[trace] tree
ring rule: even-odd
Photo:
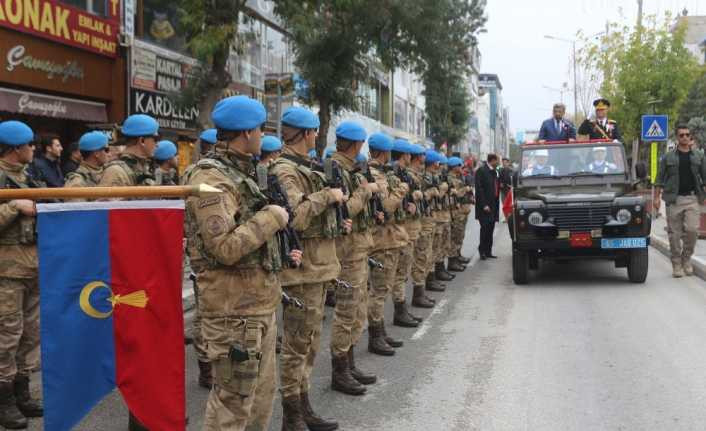
[[[187,86],[177,98],[179,102],[186,104],[197,104],[199,108],[199,122],[204,129],[210,122],[210,110],[222,96],[223,90],[228,87],[232,78],[226,66],[232,51],[241,52],[241,47],[248,35],[239,35],[238,27],[241,17],[248,19],[244,14],[246,0],[178,0],[179,20],[178,30],[185,35],[188,49],[194,57],[200,61],[200,67],[195,70]]]
[[[694,82],[680,111],[680,122],[688,122],[693,118],[706,116],[706,70],[704,70],[698,78]]]
[[[687,124],[693,137],[697,144],[702,150],[706,148],[706,115],[699,117],[692,117]]]
[[[623,132],[625,142],[628,146],[639,137],[641,126],[641,115],[654,112],[668,114],[672,122],[676,120],[679,110],[698,71],[697,62],[684,46],[685,27],[679,24],[671,31],[671,18],[668,14],[661,23],[653,16],[646,18],[641,26],[636,27],[624,26],[614,23],[609,25],[609,30],[598,42],[585,40],[586,45],[581,51],[581,63],[595,74],[591,77],[600,83],[600,94],[610,100],[612,104],[610,116],[618,122]]]

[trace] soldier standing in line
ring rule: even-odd
[[[65,187],[93,187],[98,185],[103,173],[103,168],[106,163],[109,149],[108,145],[109,141],[108,135],[99,131],[94,131],[84,134],[79,141],[79,148],[81,152],[82,159],[78,168],[66,176]]]
[[[258,163],[271,165],[280,155],[282,150],[282,145],[280,140],[274,136],[268,135],[263,137],[262,142],[261,155],[260,155]]]
[[[200,156],[204,156],[209,153],[217,142],[217,132],[215,128],[205,130],[200,134],[198,143],[199,153]]]
[[[374,193],[379,193],[379,185],[368,181],[359,173],[354,173],[356,158],[360,158],[360,151],[367,137],[365,129],[358,123],[351,121],[344,121],[336,128],[336,151],[331,157],[342,169],[343,180],[350,197],[346,203],[348,214],[353,221],[351,234],[340,236],[336,239],[336,252],[341,265],[341,279],[350,284],[351,289],[337,288],[335,309],[331,332],[332,389],[351,395],[362,395],[367,391],[363,385],[375,384],[377,378],[356,368],[354,360],[354,349],[362,334],[368,313],[368,255],[373,246],[372,226],[374,214],[370,210],[369,202]]]
[[[23,198],[0,203],[0,258],[2,262],[0,273],[0,292],[2,304],[2,314],[0,322],[0,425],[9,429],[22,429],[28,426],[27,417],[43,417],[43,406],[41,400],[32,399],[29,388],[30,374],[39,368],[40,357],[38,263],[35,232],[36,214],[35,202]],[[4,121],[0,125],[0,188],[24,188],[33,186],[26,172],[28,164],[32,162],[34,149],[34,132],[25,124],[18,121]]]
[[[280,206],[270,205],[253,179],[252,157],[259,154],[262,134],[261,128],[266,118],[264,105],[243,95],[219,100],[210,116],[218,131],[218,143],[212,152],[193,166],[185,176],[185,185],[207,184],[222,190],[223,194],[207,197],[189,197],[186,202],[186,231],[191,256],[199,256],[199,271],[197,275],[202,332],[213,369],[213,385],[207,402],[204,425],[204,430],[223,430],[268,429],[276,385],[275,339],[277,334],[275,311],[281,300],[281,288],[276,274],[282,267],[281,254],[274,234],[288,225],[288,212]],[[301,251],[293,250],[288,257],[297,262],[301,260]]]
[[[441,182],[439,175],[442,158],[441,154],[433,150],[427,150],[425,162],[425,177],[432,186],[432,191],[434,194],[432,207],[433,223],[433,231],[431,239],[432,244],[430,250],[430,255],[427,264],[427,290],[438,292],[445,292],[446,286],[443,282],[452,280],[454,276],[444,271],[440,271],[438,262],[443,244],[442,240],[443,238],[445,218],[443,204],[443,198],[448,190],[448,185]]]
[[[400,254],[400,249],[409,242],[409,236],[402,226],[394,219],[401,216],[403,202],[409,190],[409,186],[393,176],[388,177],[382,168],[389,162],[393,145],[391,138],[384,134],[378,133],[371,136],[368,142],[371,155],[370,168],[370,173],[380,188],[379,201],[382,207],[383,217],[375,230],[374,237],[374,247],[371,257],[382,264],[384,268],[376,268],[372,270],[370,297],[368,309],[369,331],[369,341],[368,350],[373,353],[385,356],[392,356],[395,352],[393,348],[402,347],[403,343],[388,336],[386,332],[384,317],[384,310],[385,300],[392,290],[396,277]]]
[[[413,296],[412,305],[421,308],[433,308],[435,300],[425,295],[425,289],[443,291],[435,280],[430,279],[429,267],[432,263],[432,246],[435,222],[431,208],[433,200],[438,196],[438,191],[432,186],[431,177],[424,172],[427,154],[421,145],[412,145],[411,152],[410,176],[419,184],[423,193],[423,200],[427,203],[426,208],[422,215],[420,236],[415,245],[414,256],[414,261],[411,272],[413,284]]]
[[[178,165],[177,156],[177,148],[175,144],[168,140],[163,140],[158,142],[158,144],[153,156],[153,159],[156,165],[154,172],[156,185],[168,186],[169,185],[177,185],[179,181],[177,170]]]
[[[456,277],[448,271],[460,272],[466,269],[465,265],[449,263],[448,270],[444,261],[451,256],[451,226],[452,218],[451,211],[455,201],[451,196],[455,193],[448,181],[448,158],[441,153],[439,169],[439,173],[440,187],[445,190],[441,197],[442,211],[440,212],[441,228],[441,241],[437,253],[435,269],[435,274],[437,278],[447,276]]]
[[[308,157],[308,153],[315,145],[319,124],[318,117],[308,109],[301,107],[291,107],[285,111],[282,117],[282,137],[285,145],[281,155],[274,164],[273,170],[287,196],[295,215],[292,225],[299,234],[304,254],[301,267],[292,269],[285,269],[279,278],[286,293],[301,300],[305,309],[288,306],[283,311],[284,331],[280,363],[280,381],[283,410],[283,431],[312,429],[321,431],[337,429],[337,422],[323,419],[314,412],[309,400],[310,380],[314,361],[319,348],[326,286],[339,275],[341,267],[337,257],[335,239],[342,230],[350,230],[351,220],[342,220],[343,226],[338,226],[335,206],[344,204],[344,195],[342,189],[328,187],[325,176]]]
[[[452,209],[451,238],[451,248],[449,260],[449,267],[456,263],[460,266],[467,265],[471,260],[461,255],[461,249],[465,238],[467,222],[471,209],[471,204],[468,198],[471,191],[469,186],[466,186],[463,180],[461,171],[463,162],[459,157],[451,157],[448,161],[449,171],[448,178],[457,203]]]
[[[396,222],[400,224],[407,234],[409,241],[399,249],[399,259],[391,294],[394,302],[394,311],[393,325],[411,328],[418,326],[422,319],[411,314],[408,309],[406,301],[406,288],[413,262],[413,255],[416,242],[419,238],[421,230],[422,202],[423,196],[418,183],[414,181],[408,171],[411,161],[413,147],[405,139],[396,139],[393,144],[392,155],[394,166],[392,170],[388,170],[388,179],[394,177],[406,182],[411,191],[407,196],[407,207],[395,213]]]

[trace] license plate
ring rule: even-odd
[[[643,248],[647,247],[647,243],[646,238],[620,238],[616,239],[601,239],[601,249],[624,249]]]

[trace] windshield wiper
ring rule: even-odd
[[[526,175],[522,177],[525,178],[544,178],[559,179],[563,177],[546,173],[540,173],[542,174]]]
[[[597,173],[596,172],[586,171],[583,171],[579,172],[575,172],[567,175],[570,176],[592,176],[603,177],[606,175],[624,175],[624,173],[620,172]]]

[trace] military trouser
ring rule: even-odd
[[[39,287],[37,278],[30,279],[0,278],[0,382],[11,382],[17,374],[28,375],[39,367],[40,343],[39,324]]]
[[[368,273],[367,257],[355,261],[341,262],[341,279],[351,284],[351,290],[340,287],[336,288],[336,303],[333,320],[330,349],[334,356],[341,356],[346,355],[348,351],[361,338],[367,317],[368,297],[367,287]]]
[[[206,350],[206,347],[201,330],[202,325],[201,322],[201,315],[199,309],[199,295],[196,281],[192,281],[192,286],[194,294],[195,308],[194,317],[192,323],[192,333],[193,345],[199,362],[209,362]]]
[[[408,244],[398,249],[399,251],[399,258],[392,290],[392,295],[394,302],[405,302],[406,298],[406,283],[412,267],[413,262],[414,248],[416,241],[410,241]]]
[[[394,249],[382,250],[373,253],[371,257],[381,263],[385,269],[374,268],[371,273],[371,285],[368,309],[368,318],[370,322],[378,323],[382,321],[384,317],[384,310],[385,300],[392,290],[395,281],[400,254],[398,248],[392,248]]]
[[[202,331],[207,342],[207,352],[213,367],[214,383],[207,401],[203,429],[224,431],[254,429],[260,430],[268,428],[272,412],[276,385],[276,368],[275,347],[277,330],[275,313],[262,316],[235,316],[228,318],[202,318]],[[233,348],[237,349],[241,356],[230,354]]]
[[[450,257],[453,249],[453,245],[451,239],[451,222],[445,222],[443,225],[441,249],[440,254],[441,254],[440,259],[437,259],[437,261],[445,259],[446,257]]]
[[[426,277],[429,272],[429,268],[433,263],[432,249],[434,236],[434,224],[430,223],[425,224],[423,223],[419,238],[415,244],[414,255],[414,260],[411,274],[414,285],[425,285]]]
[[[466,228],[468,217],[467,213],[464,215],[459,215],[451,221],[451,225],[450,242],[451,246],[450,257],[457,257],[461,255],[461,251],[465,237]]]
[[[286,398],[299,395],[304,392],[309,392],[310,386],[310,379],[316,355],[319,349],[323,318],[323,310],[327,282],[284,287],[285,292],[292,297],[299,298],[305,306],[303,310],[292,306],[284,307],[283,317],[284,327],[280,359],[280,381],[282,396]]]
[[[668,205],[666,209],[669,235],[670,250],[673,261],[680,259],[683,261],[688,261],[694,253],[694,249],[698,238],[698,232],[700,212],[700,208],[697,196],[678,196],[675,203]]]
[[[428,272],[434,271],[434,267],[435,263],[439,261],[445,257],[446,246],[443,241],[445,227],[443,222],[438,222],[434,229],[434,233],[432,245],[432,258],[428,265]]]

